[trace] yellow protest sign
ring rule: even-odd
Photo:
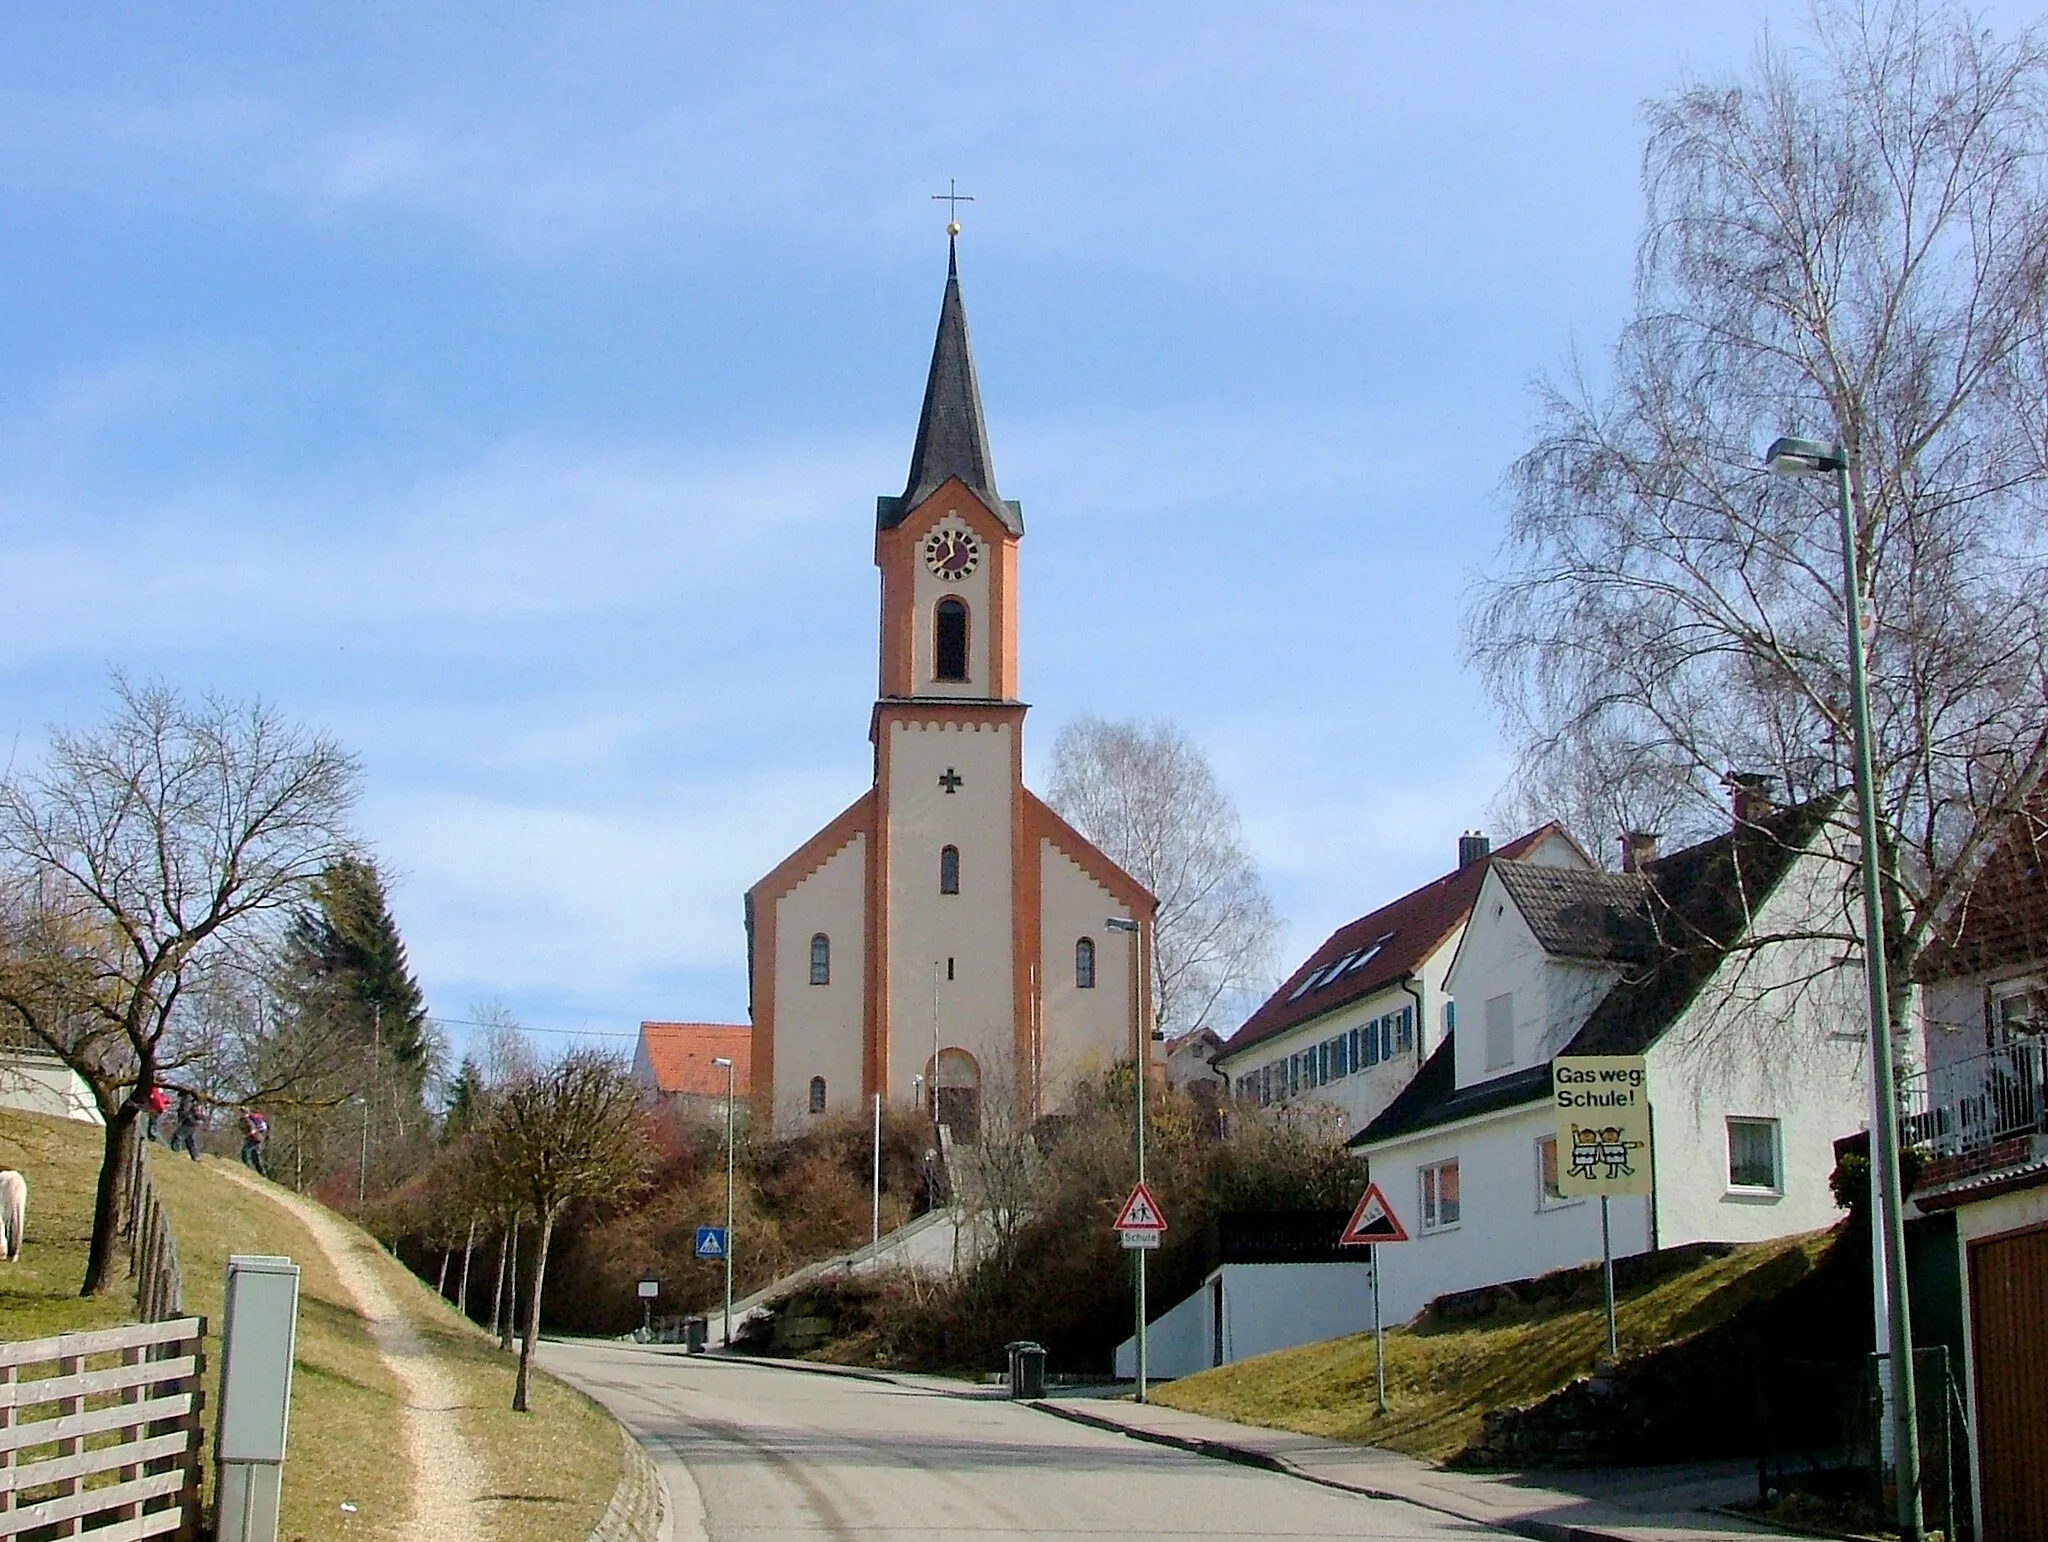
[[[1652,1192],[1651,1140],[1646,1059],[1641,1056],[1569,1056],[1552,1060],[1553,1098],[1556,1123],[1557,1187],[1562,1195],[1646,1195]]]

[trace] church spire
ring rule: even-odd
[[[899,499],[881,499],[881,528],[891,528],[950,478],[957,477],[1014,531],[1021,534],[1021,515],[1014,505],[1005,504],[997,492],[957,269],[957,225],[949,228],[948,273],[920,418],[905,490]]]

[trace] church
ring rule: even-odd
[[[870,721],[872,787],[746,893],[754,1101],[779,1129],[827,1112],[865,1111],[877,1092],[893,1105],[926,1108],[960,1140],[974,1139],[986,1107],[1032,1116],[1056,1111],[1076,1075],[1135,1057],[1149,1016],[1152,896],[1024,786],[1017,615],[1022,508],[997,492],[958,278],[955,225],[937,332],[904,493],[877,499],[875,562],[880,571],[879,686]]]

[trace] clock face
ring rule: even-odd
[[[924,556],[928,567],[933,574],[950,581],[957,581],[970,575],[978,565],[979,549],[975,537],[967,531],[955,529],[941,529],[933,532],[924,543]]]

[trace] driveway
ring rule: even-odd
[[[1078,1425],[976,1391],[807,1372],[626,1344],[549,1342],[540,1349],[544,1365],[606,1404],[649,1449],[669,1486],[676,1542],[822,1538],[1158,1538],[1294,1538],[1479,1539],[1503,1534],[1399,1502],[1353,1495],[1257,1468],[1239,1466]]]

